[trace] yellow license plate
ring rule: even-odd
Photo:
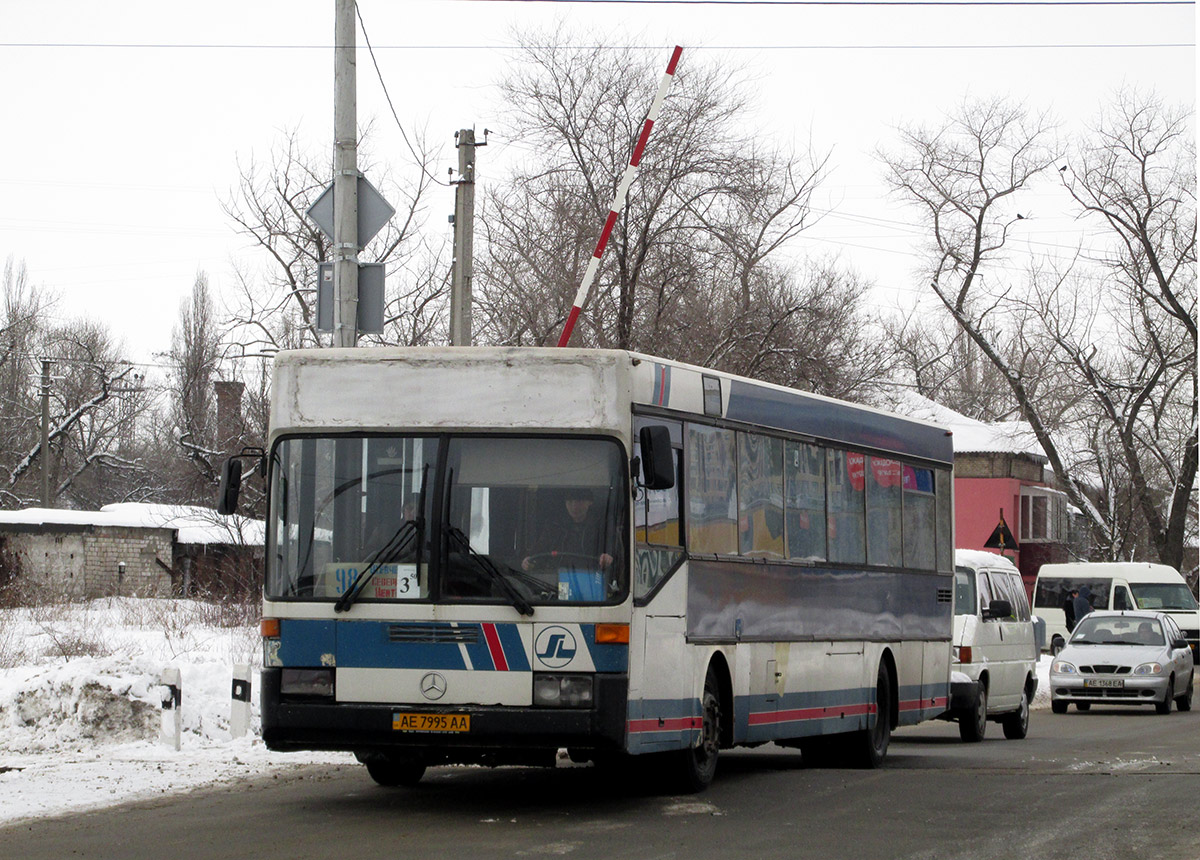
[[[407,732],[470,732],[470,716],[461,714],[431,714],[409,713],[393,713],[393,730]]]

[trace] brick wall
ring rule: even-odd
[[[167,596],[173,593],[172,575],[154,559],[171,565],[173,531],[169,529],[89,526],[48,526],[10,526],[1,532],[9,552],[19,558],[21,581],[31,587],[59,597],[82,598],[117,595]],[[123,576],[118,565],[125,563]]]

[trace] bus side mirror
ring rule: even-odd
[[[224,516],[236,513],[240,492],[243,467],[242,462],[236,458],[229,458],[223,465],[220,480],[217,502],[217,511]]]
[[[667,427],[659,425],[641,427],[640,433],[641,459],[643,474],[643,484],[647,489],[654,490],[671,489],[675,484],[675,458],[671,443],[670,433]]]

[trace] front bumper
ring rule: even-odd
[[[1169,681],[1167,675],[1153,676],[1082,676],[1051,674],[1050,679],[1051,701],[1078,702],[1096,702],[1115,705],[1125,704],[1132,705],[1151,704],[1164,701]],[[1122,688],[1098,687],[1086,686],[1085,682],[1095,680],[1119,680],[1123,682]]]
[[[615,752],[625,750],[628,679],[624,674],[596,674],[594,703],[591,708],[569,709],[470,705],[446,707],[345,703],[309,698],[283,697],[280,693],[280,668],[266,668],[261,675],[262,737],[267,748],[278,751],[315,750],[402,754],[429,764],[454,763],[527,763],[565,747]],[[470,715],[470,732],[402,732],[392,729],[394,715],[408,713]]]

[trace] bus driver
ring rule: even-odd
[[[523,559],[521,565],[524,571],[528,571],[539,566],[539,557],[554,554],[587,558],[596,561],[601,569],[609,569],[615,558],[607,551],[607,538],[604,522],[592,514],[593,498],[591,491],[579,487],[567,491],[564,501],[566,516],[544,526],[535,545],[536,551]]]

